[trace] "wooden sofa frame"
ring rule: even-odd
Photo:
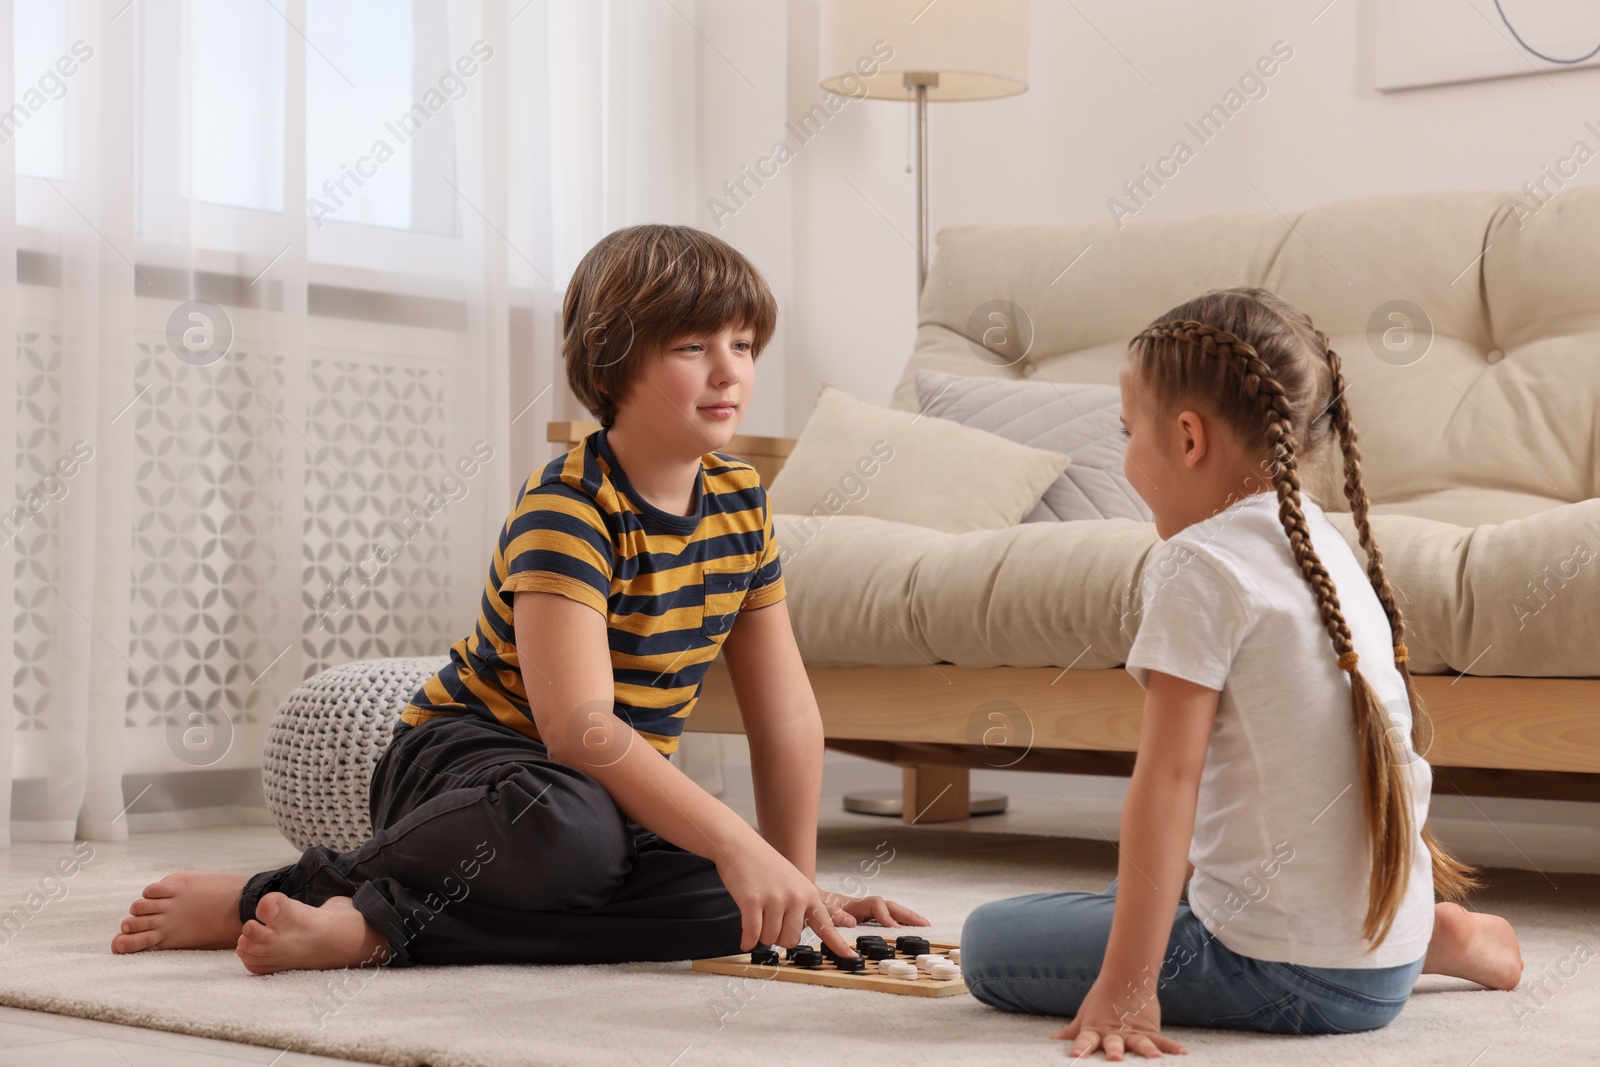
[[[1016,667],[964,668],[945,663],[910,667],[807,667],[819,706],[828,748],[903,767],[903,820],[927,823],[968,819],[970,768],[986,768],[1127,776],[1131,774],[1140,730],[1144,692],[1122,668],[1066,670]],[[1600,679],[1418,675],[1414,679],[1433,733],[1423,753],[1434,771],[1434,793],[1600,802]],[[742,734],[742,723],[730,681],[719,660],[709,673],[686,730]],[[794,438],[735,435],[725,451],[751,463],[769,485],[794,447]],[[973,710],[998,698],[1020,707],[1027,730],[1002,722],[998,731],[985,729]],[[548,424],[547,439],[570,449],[599,427],[593,422],[559,421]]]

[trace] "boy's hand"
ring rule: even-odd
[[[859,955],[835,926],[821,890],[780,853],[758,837],[754,846],[733,858],[724,854],[716,862],[718,873],[740,910],[743,921],[741,951],[750,951],[758,943],[791,948],[800,941],[804,927],[808,925],[838,955],[852,957]]]
[[[1123,982],[1124,992],[1119,996],[1115,994],[1114,986],[1103,970],[1085,996],[1075,1017],[1066,1027],[1053,1036],[1057,1039],[1075,1039],[1070,1051],[1074,1059],[1089,1055],[1100,1047],[1108,1060],[1123,1060],[1125,1051],[1137,1053],[1147,1058],[1159,1057],[1168,1052],[1186,1054],[1188,1050],[1176,1041],[1160,1033],[1160,1008],[1155,992],[1147,983],[1136,988],[1132,982]]]
[[[848,928],[856,926],[859,920],[871,920],[882,926],[893,927],[901,924],[917,926],[931,926],[930,921],[905,906],[878,895],[855,898],[841,894],[823,891],[824,900],[829,909],[831,920],[835,926]]]

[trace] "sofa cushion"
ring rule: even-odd
[[[953,533],[1014,525],[1029,513],[1071,460],[1065,454],[1025,446],[946,419],[909,414],[861,402],[840,389],[825,385],[793,450],[769,488],[774,513],[796,513],[821,521],[848,510],[851,515],[883,517]]]
[[[1500,525],[1552,510],[1549,496],[1519,491],[1460,486],[1420,494],[1405,501],[1373,504],[1370,509],[1373,514],[1392,515],[1407,515],[1467,527],[1478,525],[1476,517],[1487,512],[1499,516]]]
[[[1600,598],[1600,498],[1550,509],[1513,521],[1467,527],[1406,515],[1374,515],[1372,525],[1392,587],[1406,620],[1412,669],[1420,674],[1470,670],[1473,675],[1540,677],[1600,677],[1600,645],[1594,640],[1594,621]],[[1328,516],[1352,544],[1358,543],[1350,515]]]
[[[1119,518],[1151,521],[1151,512],[1124,475],[1125,442],[1120,425],[1121,395],[1117,386],[1048,382],[1017,382],[920,370],[915,379],[921,413],[948,419],[1025,444],[1068,454],[1073,460],[1023,521],[1060,521]]]
[[[1099,522],[1031,523],[1000,530],[950,534],[877,519],[843,514],[801,542],[797,517],[778,517],[778,541],[801,546],[784,561],[790,611],[802,656],[810,665],[927,665],[1111,668],[1124,662],[1140,619],[1140,576],[1150,550],[1161,543],[1152,524],[1117,518]],[[1371,524],[1405,622],[1411,669],[1420,675],[1460,671],[1493,676],[1600,677],[1600,647],[1593,639],[1594,606],[1600,602],[1600,500],[1588,500],[1506,523],[1463,527],[1405,515],[1374,515]],[[1329,512],[1328,518],[1363,559],[1351,515]]]
[[[954,535],[881,519],[840,515],[807,536],[796,517],[779,515],[776,528],[779,542],[794,548],[784,562],[789,611],[803,659],[812,666],[874,665],[911,667],[947,661],[962,666],[1064,666],[1075,661],[1080,668],[1110,668],[1122,663],[1136,624],[1130,582],[1157,540],[1153,525],[1120,518],[1096,522],[1026,523],[1003,529]],[[1120,633],[1119,609],[1129,621],[1127,633]]]

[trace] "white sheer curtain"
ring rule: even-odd
[[[559,289],[581,253],[607,230],[635,221],[694,221],[694,6],[572,0],[275,0],[0,0],[0,25],[9,35],[0,90],[0,326],[16,337],[16,355],[0,365],[0,674],[12,688],[0,705],[0,840],[122,839],[129,831],[268,820],[258,786],[264,733],[274,710],[295,683],[331,665],[374,656],[441,654],[471,626],[490,545],[516,485],[551,454],[543,424],[573,411],[556,362]]]
[[[555,284],[563,287],[583,253],[606,232],[643,221],[695,225],[704,194],[698,189],[697,70],[709,45],[694,25],[697,5],[683,0],[551,0],[538,0],[528,11],[547,11],[549,37],[560,46],[551,48],[551,140],[560,163],[551,172],[553,201],[561,206],[552,219]]]

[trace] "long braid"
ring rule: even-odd
[[[1412,720],[1410,735],[1413,749],[1420,757],[1426,750],[1422,725],[1427,719],[1426,709],[1416,689],[1407,665],[1409,657],[1403,638],[1405,630],[1403,618],[1384,571],[1381,553],[1373,536],[1369,519],[1369,503],[1362,479],[1357,438],[1347,401],[1341,361],[1320,329],[1314,335],[1331,368],[1333,400],[1330,405],[1332,424],[1338,434],[1345,472],[1344,490],[1367,561],[1366,572],[1390,624],[1396,665],[1405,683]],[[1473,868],[1460,862],[1439,845],[1425,824],[1421,833],[1431,855],[1434,890],[1443,899],[1460,902],[1470,891],[1482,885]]]
[[[1325,627],[1338,654],[1338,666],[1350,676],[1370,868],[1367,910],[1362,929],[1371,951],[1381,944],[1391,926],[1409,882],[1412,858],[1413,817],[1409,785],[1386,711],[1358,667],[1358,656],[1333,583],[1315,551],[1301,502],[1292,407],[1284,388],[1255,347],[1231,333],[1195,319],[1180,319],[1157,323],[1139,334],[1134,342],[1169,339],[1190,346],[1201,355],[1210,346],[1243,384],[1244,393],[1260,413],[1261,430],[1272,455],[1271,472],[1279,502],[1279,515],[1296,562],[1314,594]],[[1340,441],[1355,446],[1347,408],[1342,421],[1351,434]],[[1391,597],[1386,608],[1393,626],[1400,617]],[[1367,509],[1356,468],[1356,491],[1360,494],[1363,517]],[[1343,389],[1337,389],[1335,403],[1343,405]]]
[[[1369,519],[1369,501],[1362,481],[1357,438],[1345,393],[1346,386],[1342,376],[1342,362],[1320,330],[1314,333],[1332,372],[1333,397],[1329,407],[1332,424],[1338,435],[1345,469],[1344,490],[1359,535],[1360,543],[1367,556],[1366,571],[1389,621],[1396,646],[1402,646],[1403,620],[1383,570],[1381,553],[1373,537]],[[1397,662],[1404,662],[1404,647],[1396,647]]]

